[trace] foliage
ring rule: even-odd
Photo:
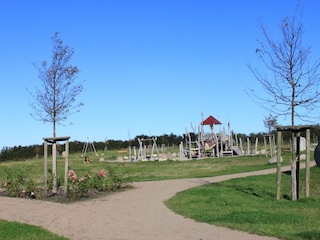
[[[79,199],[84,197],[88,197],[90,191],[96,190],[101,192],[114,191],[119,189],[127,185],[121,176],[115,173],[113,169],[109,167],[107,171],[102,170],[92,176],[87,173],[78,178],[76,172],[72,169],[69,170],[68,175],[68,183],[67,194],[69,198],[74,200]]]
[[[90,192],[95,191],[105,192],[108,191],[115,191],[123,187],[126,187],[126,183],[124,179],[109,166],[107,171],[101,170],[92,176],[88,173],[87,173],[80,177],[77,176],[74,170],[69,170],[69,175],[67,193],[67,197],[72,200],[77,200],[84,197],[88,197]],[[14,166],[16,167],[5,167],[0,170],[0,188],[4,188],[10,197],[22,197],[31,198],[44,199],[48,196],[49,192],[45,193],[43,187],[37,185],[34,180],[32,175],[28,174],[27,168],[20,167]],[[58,187],[63,185],[65,179],[61,176],[58,176]],[[48,182],[48,188],[50,189],[52,185],[52,175],[51,173]]]
[[[277,125],[277,117],[272,115],[273,114],[269,114],[269,116],[265,117],[264,120],[264,126],[268,129],[268,133],[271,133],[271,130],[274,130],[276,125]]]
[[[0,162],[4,161],[19,160],[23,160],[35,158],[37,152],[41,156],[43,156],[43,145],[31,145],[29,146],[24,146],[4,147],[0,152]],[[151,138],[150,136],[140,135],[129,141],[115,140],[109,140],[106,142],[93,142],[94,146],[98,150],[104,151],[106,146],[108,150],[118,150],[127,148],[130,146],[137,146],[138,143],[137,138],[142,137],[147,138]],[[174,145],[178,146],[184,137],[172,134],[169,135],[165,134],[157,137],[159,144],[165,144],[166,146],[170,146]],[[69,150],[70,154],[75,153],[81,153],[84,146],[86,142],[74,140],[69,142]],[[57,149],[60,153],[64,150],[65,146],[57,143]],[[48,152],[51,153],[52,151],[51,145],[48,145]]]
[[[1,173],[1,177],[2,181],[1,183],[1,187],[6,188],[7,191],[10,197],[35,197],[36,187],[36,186],[34,182],[31,178],[26,178],[27,173],[24,169],[20,168],[7,168],[6,170]]]

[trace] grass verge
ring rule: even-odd
[[[292,201],[287,199],[290,194],[290,183],[291,179],[290,175],[283,173],[282,178],[281,190],[283,197],[281,201],[276,201],[276,191],[275,186],[276,178],[274,174],[263,176],[257,176],[238,179],[234,179],[223,182],[215,183],[194,188],[178,193],[172,198],[166,201],[166,205],[175,212],[198,221],[244,231],[260,235],[273,236],[282,239],[309,239],[313,240],[320,239],[319,221],[320,207],[319,209],[320,202],[319,191],[320,193],[319,168],[313,167],[311,170],[311,198],[301,198],[297,201]],[[301,173],[301,183],[304,183],[304,175]],[[301,186],[301,197],[304,189]]]
[[[67,238],[62,237],[52,233],[40,227],[35,226],[31,225],[14,222],[4,221],[6,220],[0,220],[0,239],[5,240],[39,240],[67,240]]]

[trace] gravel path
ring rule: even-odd
[[[276,238],[264,237],[246,233],[195,221],[174,213],[167,208],[163,202],[175,195],[175,193],[189,188],[209,183],[222,181],[230,179],[255,175],[262,175],[275,172],[275,169],[270,169],[255,172],[236,174],[207,178],[170,180],[165,181],[139,182],[133,184],[134,189],[114,194],[97,199],[69,204],[63,204],[44,201],[37,201],[25,199],[0,197],[0,218],[12,221],[16,221],[41,226],[53,232],[71,239],[80,240],[98,239],[113,240],[200,240],[228,239],[247,240],[277,239]]]

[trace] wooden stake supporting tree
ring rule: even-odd
[[[54,138],[43,138],[44,142],[44,189],[46,193],[48,189],[47,187],[48,179],[48,143],[52,144],[52,194],[56,194],[58,189],[57,182],[57,170],[56,151],[56,143],[60,141],[65,141],[65,154],[64,158],[65,158],[64,179],[64,188],[65,192],[67,190],[68,170],[68,165],[69,145],[69,141],[70,137],[58,137]]]
[[[276,196],[277,200],[280,200],[281,175],[281,144],[282,132],[286,131],[291,133],[291,192],[293,201],[299,199],[299,189],[300,181],[299,183],[300,167],[300,136],[302,132],[305,132],[306,138],[306,158],[305,169],[306,173],[305,182],[305,197],[309,197],[310,170],[310,130],[311,126],[307,125],[302,126],[276,126],[277,132],[277,173],[276,192]],[[294,143],[295,143],[296,141],[296,147]]]

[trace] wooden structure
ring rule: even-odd
[[[268,146],[267,148],[268,144],[266,143],[269,143],[270,156],[273,157],[275,152],[275,138],[274,134],[270,134],[262,136],[264,137],[264,141],[265,155],[267,158],[268,154]]]
[[[215,125],[221,125],[222,123],[212,116],[211,115],[201,122],[201,144],[204,145],[203,139],[204,135],[203,128],[204,125],[209,125],[210,127],[211,135],[212,135],[210,140],[212,140],[212,143],[208,145],[212,150],[212,155],[213,157],[217,156],[217,157],[219,156],[219,152],[218,139],[217,135],[215,131]],[[206,140],[209,142],[211,142],[207,140],[209,139]]]
[[[61,141],[65,141],[65,158],[64,179],[64,187],[65,191],[67,189],[68,175],[68,165],[69,145],[69,141],[70,137],[66,136],[66,137],[47,138],[43,138],[44,142],[44,188],[45,192],[47,191],[48,171],[48,143],[53,145],[52,146],[52,176],[53,180],[52,185],[52,191],[54,194],[57,193],[57,174],[56,147],[56,143]]]
[[[194,134],[192,134],[186,130],[185,138],[186,142],[186,146],[184,150],[182,148],[183,155],[190,159],[194,158],[213,157],[220,157],[238,155],[242,155],[242,150],[239,149],[237,140],[233,141],[233,133],[230,128],[230,121],[228,124],[228,132],[225,131],[224,128],[217,133],[215,131],[215,125],[221,125],[222,123],[215,118],[211,116],[202,121],[198,129],[198,133],[196,133],[196,129],[191,125]],[[204,133],[204,125],[209,125],[210,129],[210,133]]]
[[[198,158],[198,160],[201,156],[201,144],[196,135],[192,136],[196,139],[193,139],[190,132],[186,132],[186,137],[187,139],[186,144],[186,148],[184,151],[185,155],[190,159],[194,158]]]
[[[286,131],[291,133],[292,146],[293,146],[296,138],[296,153],[294,153],[294,146],[291,150],[292,155],[291,160],[291,172],[292,182],[291,180],[292,199],[293,201],[299,199],[299,188],[300,182],[299,184],[300,164],[300,133],[305,131],[306,137],[306,158],[305,169],[306,173],[305,182],[305,197],[309,197],[310,192],[309,188],[310,182],[310,130],[311,126],[307,125],[302,125],[298,126],[276,126],[277,134],[277,172],[276,193],[276,197],[278,201],[280,198],[281,174],[281,152],[282,132]]]
[[[148,160],[153,161],[151,160],[156,160],[159,158],[159,154],[156,141],[157,139],[157,137],[151,137],[153,138],[146,139],[142,138],[138,138],[139,146],[138,155],[137,160]],[[152,148],[150,154],[151,155],[147,154],[147,146],[143,143],[147,141],[152,141]],[[153,152],[156,151],[156,154]],[[156,155],[156,157],[153,156]]]
[[[94,151],[96,157],[97,156],[99,155],[97,153],[93,142],[91,142],[89,137],[87,137],[87,141],[84,145],[82,149],[81,157],[82,155],[82,157],[86,157],[87,152],[88,150],[88,146],[90,150]]]

